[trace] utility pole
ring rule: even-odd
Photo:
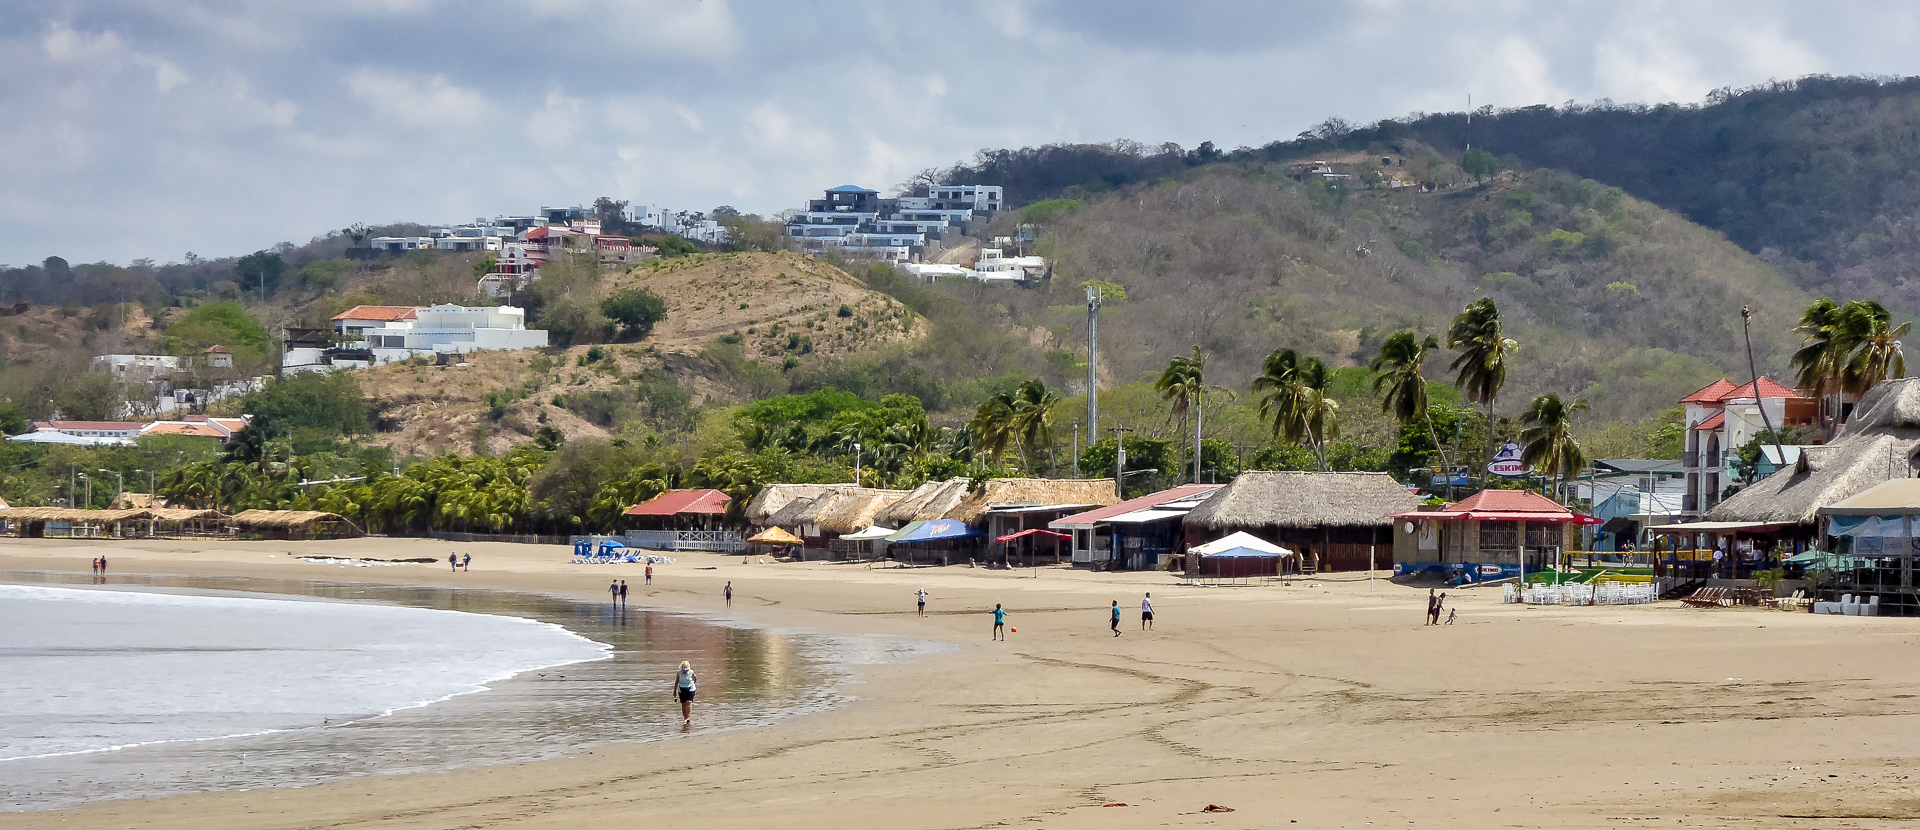
[[[1195,400],[1194,462],[1193,483],[1200,484],[1202,473],[1202,441],[1201,434],[1203,419],[1204,403],[1204,391],[1196,393]]]
[[[115,475],[118,481],[114,505],[114,509],[119,509],[120,502],[124,495],[124,475],[118,472],[101,468],[96,471]]]
[[[1115,432],[1116,444],[1116,469],[1115,473],[1116,489],[1116,497],[1124,501],[1124,481],[1127,456],[1124,446],[1124,433],[1131,430],[1125,427],[1115,427],[1111,429]]]
[[[1080,479],[1079,455],[1080,425],[1077,419],[1073,423],[1073,459],[1074,479]]]
[[[1088,427],[1090,440],[1098,434],[1097,370],[1097,314],[1101,304],[1100,290],[1098,285],[1087,285],[1088,329]]]
[[[856,462],[855,466],[856,480],[856,488],[860,487],[862,479],[861,472],[861,460],[862,444],[857,442],[853,445],[856,452]]]
[[[1786,459],[1779,432],[1775,430],[1765,409],[1764,400],[1757,382],[1759,378],[1752,350],[1750,331],[1750,308],[1744,305],[1741,311],[1745,344],[1754,391],[1755,404],[1766,428],[1773,436],[1780,465],[1784,468]]]

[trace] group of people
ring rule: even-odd
[[[1444,609],[1444,604],[1447,595],[1443,593],[1436,593],[1436,589],[1430,589],[1425,625],[1432,625],[1453,624],[1456,612],[1452,609]],[[1445,610],[1447,614],[1444,624],[1441,619],[1441,614]]]
[[[450,553],[448,559],[450,569],[456,572],[466,570],[470,570],[470,565],[472,558],[470,553],[462,554]]]
[[[1006,625],[1006,612],[1002,604],[996,604],[992,612],[993,620],[993,641],[1005,641]],[[1154,610],[1150,592],[1146,592],[1142,598],[1140,617],[1142,630],[1152,630],[1154,626]],[[1110,611],[1110,629],[1115,637],[1121,636],[1120,623],[1123,615],[1118,600],[1113,600]],[[917,616],[926,616],[927,590],[923,587],[916,592]]]
[[[94,575],[99,576],[104,575],[107,570],[107,558],[103,555],[92,560],[92,571]]]

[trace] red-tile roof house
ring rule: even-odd
[[[1403,511],[1389,516],[1395,523],[1392,552],[1395,576],[1430,573],[1452,580],[1470,582],[1517,577],[1524,570],[1529,573],[1551,568],[1556,555],[1568,546],[1568,526],[1600,524],[1599,519],[1572,510],[1536,492],[1520,490],[1485,490],[1440,508]]]

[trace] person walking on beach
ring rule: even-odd
[[[617,580],[612,580],[609,586],[610,602],[617,605],[619,601],[620,589],[620,582]]]
[[[1437,609],[1437,589],[1430,588],[1428,601],[1427,605],[1426,616],[1423,622],[1423,626],[1432,625],[1436,623],[1438,614]]]
[[[1441,624],[1440,616],[1443,610],[1446,596],[1444,592],[1439,594],[1435,600],[1432,615],[1432,624],[1437,626]]]
[[[458,571],[458,558],[456,553],[449,552],[448,560],[451,571]]]
[[[726,607],[731,607],[733,595],[733,589],[730,581],[728,581],[725,586],[724,591]]]
[[[1000,604],[996,604],[993,614],[994,621],[993,634],[993,639],[1004,641],[1005,637],[1005,612],[1003,608]]]
[[[697,676],[687,661],[683,661],[679,668],[676,681],[676,693],[680,704],[683,717],[683,723],[691,724],[691,707],[696,695]]]
[[[1120,636],[1119,624],[1121,617],[1121,610],[1119,609],[1117,600],[1112,600],[1110,626],[1115,637]]]
[[[650,586],[652,584],[654,572],[652,563],[649,559],[645,569],[645,584]]]
[[[927,592],[925,588],[921,586],[916,593],[917,601],[917,616],[923,617],[927,615],[925,611],[927,599]]]
[[[98,575],[101,571],[101,560],[99,557],[95,557],[90,563],[92,573]]]
[[[1150,630],[1152,627],[1154,615],[1150,591],[1144,595],[1141,607],[1142,630]]]
[[[629,590],[628,585],[625,580],[621,580],[619,584],[618,596],[620,604],[624,607],[627,603]]]
[[[466,553],[462,555],[461,568],[464,571],[470,571],[470,565],[472,557],[470,553]]]

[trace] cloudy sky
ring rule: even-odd
[[[921,168],[951,164],[981,148],[1125,139],[1234,147],[1289,137],[1331,114],[1358,121],[1484,104],[1502,107],[1571,101],[1699,101],[1708,90],[1806,74],[1920,74],[1916,12],[1894,3],[1482,1],[1311,3],[1099,0],[944,2],[629,0],[218,2],[203,0],[0,3],[0,262],[21,265],[56,254],[76,262],[236,255],[362,221],[451,222],[613,196],[636,204],[773,213],[844,182],[887,190]]]

